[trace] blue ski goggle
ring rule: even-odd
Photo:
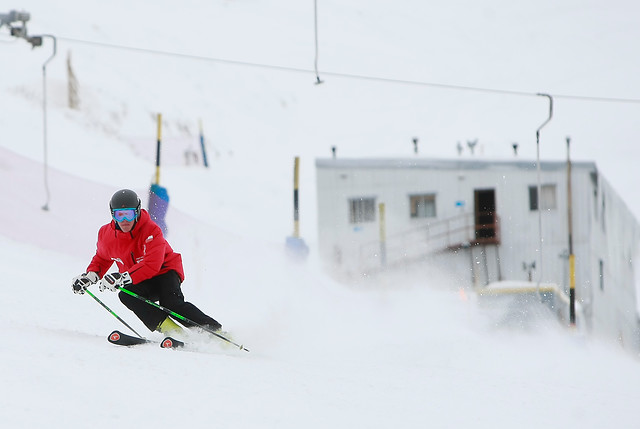
[[[113,209],[112,214],[113,219],[117,222],[126,221],[131,221],[135,220],[137,212],[136,208],[125,208],[121,209]]]

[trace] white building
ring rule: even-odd
[[[318,207],[319,247],[322,258],[331,271],[339,276],[358,277],[403,264],[431,259],[453,270],[462,286],[488,290],[499,282],[530,285],[554,285],[567,295],[569,288],[569,182],[572,196],[572,239],[575,258],[576,300],[581,309],[578,324],[594,332],[639,348],[640,344],[636,290],[640,268],[633,264],[639,257],[640,229],[637,221],[620,198],[591,162],[572,162],[570,182],[567,162],[541,162],[539,171],[534,161],[434,160],[416,158],[409,159],[316,159]],[[557,306],[569,306],[557,301]]]

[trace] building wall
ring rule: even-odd
[[[490,165],[486,163],[450,163],[439,167],[437,163],[424,165],[383,163],[363,166],[351,163],[331,165],[331,160],[318,167],[319,234],[322,254],[330,264],[350,269],[366,270],[368,264],[377,261],[358,261],[367,250],[378,250],[379,229],[378,222],[349,224],[348,199],[360,197],[374,197],[377,204],[383,202],[386,207],[387,232],[389,252],[396,245],[410,251],[412,237],[420,235],[419,228],[436,227],[442,232],[444,220],[467,214],[467,218],[459,218],[459,222],[473,225],[474,189],[495,189],[497,213],[500,217],[500,231],[504,252],[501,253],[503,275],[516,279],[526,280],[527,274],[522,268],[523,263],[537,262],[536,278],[542,275],[541,281],[550,281],[567,263],[559,255],[567,252],[568,234],[566,200],[566,168],[563,163],[552,164],[542,172],[542,184],[556,183],[557,208],[542,212],[543,236],[543,253],[547,255],[542,264],[542,273],[539,258],[538,212],[529,209],[529,186],[535,186],[538,181],[534,163],[514,163]],[[410,218],[410,194],[436,194],[436,218]],[[464,237],[452,235],[447,242],[442,238],[430,241],[431,251],[440,250],[447,246],[464,242]],[[578,174],[574,170],[574,180],[583,188],[589,185],[588,173]],[[574,203],[582,207],[588,207],[588,197]],[[338,258],[332,258],[336,248],[340,249]],[[585,233],[578,240],[586,239],[589,234]]]
[[[530,209],[529,187],[537,184],[538,173],[534,162],[494,162],[431,160],[337,160],[317,160],[319,251],[328,268],[342,276],[357,278],[381,267],[380,225],[377,212],[373,222],[349,223],[349,198],[374,197],[376,205],[384,202],[386,210],[387,264],[430,258],[455,270],[461,285],[481,286],[495,280],[528,280],[528,272],[522,266],[536,263],[532,281],[557,284],[568,293],[569,284],[568,243],[569,239],[568,214],[567,166],[565,162],[541,162],[541,184],[555,184],[556,207],[542,211],[542,252],[540,252],[539,211]],[[609,184],[599,176],[594,163],[573,163],[572,174],[573,228],[573,244],[576,261],[576,287],[578,300],[583,305],[587,327],[608,336],[621,335],[626,342],[637,342],[637,320],[634,261],[639,236],[637,222]],[[474,193],[478,189],[495,189],[496,210],[499,220],[501,246],[475,246],[440,253],[449,245],[461,244],[473,236],[454,234],[440,236],[445,220],[457,217],[456,223],[473,223]],[[410,218],[410,197],[414,194],[436,194],[436,218]],[[604,289],[600,288],[600,260],[604,271]]]
[[[593,202],[591,219],[589,255],[591,271],[590,276],[592,283],[585,298],[591,317],[594,331],[607,338],[614,338],[625,345],[638,349],[639,345],[637,306],[637,269],[633,262],[638,260],[638,244],[640,240],[640,233],[637,222],[627,207],[604,178],[600,177],[598,191]]]

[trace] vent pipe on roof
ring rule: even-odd
[[[469,148],[471,152],[471,155],[474,155],[474,149],[478,142],[478,141],[477,137],[475,140],[469,140],[467,141],[467,145]]]

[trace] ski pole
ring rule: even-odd
[[[122,323],[133,332],[140,338],[143,339],[143,337],[137,332],[128,324],[114,312],[105,304],[90,291],[87,289],[84,291],[90,296],[104,308]]]
[[[119,290],[161,310],[168,314],[189,324],[194,325],[215,336],[222,340],[235,346],[241,350],[250,351],[243,346],[244,345],[240,345],[225,337],[217,333],[211,329],[198,323],[191,320],[167,308],[137,294],[122,287],[118,287]]]

